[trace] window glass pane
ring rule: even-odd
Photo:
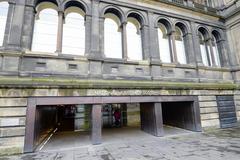
[[[187,63],[186,58],[185,48],[184,43],[183,35],[181,29],[178,27],[176,27],[175,37],[175,41],[177,54],[177,58],[179,63],[181,64],[185,64]]]
[[[213,35],[213,41],[212,45],[213,47],[213,51],[215,62],[217,66],[221,66],[219,54],[218,48],[216,40],[216,39]]]
[[[104,26],[104,48],[105,56],[109,58],[122,58],[122,35],[121,30],[119,27],[119,20],[115,15],[111,14],[107,14],[105,19]]]
[[[214,65],[213,64],[211,53],[210,45],[207,45],[207,50],[208,48],[207,52],[208,50],[208,55],[210,63],[210,66]]]
[[[140,26],[137,20],[133,18],[129,18],[126,29],[127,31],[127,35],[128,57],[131,60],[142,60],[142,44],[141,35]]]
[[[63,28],[63,37],[62,52],[65,54],[84,55],[85,51],[85,24],[84,17],[79,13],[72,11],[74,12],[71,12],[66,15],[65,22]]]
[[[58,16],[56,10],[48,8],[43,10],[42,10],[39,15],[39,19],[36,19],[35,21],[33,37],[32,44],[32,49],[33,51],[48,52],[52,52],[52,53],[56,51],[57,38],[58,20]]]
[[[204,37],[201,32],[197,33],[199,34],[199,38],[200,48],[201,53],[202,61],[205,66],[209,66],[208,57],[207,53],[208,54],[206,43],[204,39]]]
[[[165,27],[166,26],[164,26],[161,24],[160,23],[158,30],[159,47],[160,53],[160,57],[161,61],[167,63],[171,63],[170,47],[169,44],[169,36],[167,35],[167,31]]]
[[[206,46],[201,44],[200,46],[202,59],[203,63],[205,66],[209,66],[208,61],[206,49]]]
[[[6,24],[7,19],[8,9],[9,6],[7,2],[0,2],[0,45],[1,47],[3,43],[5,30]]]

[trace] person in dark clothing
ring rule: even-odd
[[[117,109],[114,111],[115,125],[116,127],[120,127],[121,115],[120,111],[121,110]]]

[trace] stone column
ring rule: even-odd
[[[170,41],[171,49],[172,59],[173,63],[178,63],[177,53],[175,39],[175,31],[172,31],[170,34]]]
[[[195,60],[196,58],[194,54],[194,51],[192,37],[192,33],[185,33],[187,34],[183,35],[185,50],[187,58],[187,63],[192,64],[192,65],[196,64],[196,60]]]
[[[100,27],[99,10],[99,0],[92,0],[92,13],[91,36],[90,35],[91,39],[90,53],[88,54],[88,58],[93,59],[101,59],[102,57],[100,50]]]
[[[162,115],[162,108],[161,103],[141,103],[140,105],[141,123],[141,128],[143,131],[155,136],[159,137],[160,136],[164,136],[163,122]]]
[[[24,21],[25,2],[25,0],[19,0],[15,2],[9,2],[8,16],[7,21],[6,29],[6,33],[4,45],[6,49],[15,50],[20,51],[18,50],[22,50],[21,47],[22,33]]]
[[[155,26],[155,21],[153,12],[149,12],[148,14],[149,26],[149,43],[150,41],[149,46],[149,57],[150,57],[152,61],[160,61],[159,47],[158,36],[158,26]]]
[[[25,12],[24,21],[22,33],[23,38],[22,39],[22,46],[23,50],[29,50],[31,49],[32,41],[33,32],[34,28],[35,16],[35,9],[34,5],[27,5],[29,6],[25,6]]]
[[[102,143],[102,105],[92,105],[92,111],[91,116],[92,120],[91,131],[91,140],[93,145],[97,145]]]
[[[86,34],[85,39],[85,53],[87,56],[90,52],[91,48],[90,49],[91,45],[91,23],[92,19],[91,15],[86,15],[85,18],[85,36]]]
[[[150,42],[149,35],[149,26],[147,25],[143,25],[141,28],[141,34],[142,42],[142,46],[143,60],[145,60],[150,59],[149,46],[149,40]]]
[[[225,67],[229,67],[229,61],[227,49],[226,42],[225,40],[219,40],[221,41],[217,41],[217,46],[219,51],[220,61],[222,66]]]
[[[26,153],[33,152],[36,146],[35,145],[35,137],[36,131],[35,127],[36,119],[36,99],[28,99],[28,103],[26,115],[26,129],[25,134],[24,149],[24,153]]]
[[[105,57],[104,46],[104,37],[105,39],[104,34],[104,25],[105,17],[100,17],[99,20],[99,26],[100,24],[99,28],[100,26],[99,35],[99,41],[100,39],[99,43],[101,44],[99,44],[100,50],[100,55],[102,55],[102,57]]]
[[[203,66],[203,64],[201,54],[199,39],[199,37],[197,33],[198,33],[197,31],[197,27],[195,22],[190,22],[191,28],[192,37],[191,39],[193,46],[193,52],[195,59],[196,64],[199,66]]]
[[[62,51],[62,46],[63,34],[63,30],[64,16],[64,12],[62,11],[58,11],[58,27],[57,38],[57,42],[56,51],[57,53],[61,53]]]
[[[128,55],[127,40],[127,32],[126,28],[127,22],[123,22],[121,28],[122,26],[122,40],[123,54],[123,59],[127,60],[128,59]]]

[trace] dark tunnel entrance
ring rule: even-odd
[[[193,131],[196,131],[195,120],[193,104],[193,102],[163,102],[162,104],[162,108],[163,124],[180,128]]]

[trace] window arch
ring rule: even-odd
[[[187,60],[185,48],[185,40],[183,31],[180,27],[176,25],[175,28],[175,39],[176,49],[178,62],[181,64],[187,64]]]
[[[143,59],[142,50],[142,44],[141,29],[141,25],[137,19],[133,17],[128,17],[127,22],[126,30],[127,34],[127,47],[128,59],[133,60],[141,60]]]
[[[85,13],[81,8],[73,6],[69,6],[65,11],[65,22],[63,26],[63,34],[62,49],[62,53],[67,54],[73,54],[80,55],[84,55],[85,51]]]
[[[9,5],[8,2],[4,1],[2,2],[0,2],[0,46],[4,45],[3,44],[4,36],[6,27],[7,17]]]
[[[160,23],[158,25],[158,35],[159,45],[160,57],[161,61],[167,63],[171,63],[172,61],[170,47],[169,40],[170,42],[169,35],[167,29],[164,24]]]
[[[204,29],[200,28],[198,31],[199,38],[200,48],[201,53],[202,61],[205,66],[211,66],[213,65],[212,60],[211,52],[209,43],[208,42],[208,37],[207,33]]]
[[[215,30],[212,34],[213,39],[212,40],[213,53],[216,65],[217,66],[221,66],[220,53],[221,55],[220,42],[219,44],[220,37],[219,32],[218,34]]]
[[[119,17],[112,13],[107,13],[105,14],[104,29],[104,52],[106,57],[111,58],[121,58],[123,57],[122,50],[122,30],[120,27],[121,23]]]
[[[54,52],[56,51],[57,41],[58,22],[58,18],[57,7],[54,3],[48,2],[42,2],[41,4],[40,2],[36,8],[37,12],[35,21],[34,28],[32,43],[32,51],[49,52]]]

